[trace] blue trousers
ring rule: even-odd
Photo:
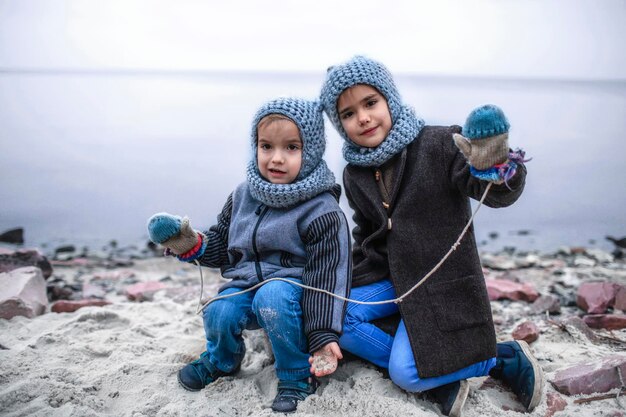
[[[273,281],[260,287],[256,290],[213,302],[204,309],[203,319],[207,342],[206,347],[211,365],[227,373],[236,370],[243,358],[246,351],[242,335],[243,330],[263,328],[266,332],[271,343],[275,359],[276,374],[279,380],[294,381],[310,377],[310,370],[307,338],[304,333],[301,308],[302,288],[285,282]],[[238,288],[229,288],[219,293],[219,295],[231,294],[243,291]]]
[[[463,379],[488,375],[489,371],[496,363],[496,358],[473,364],[449,374],[428,378],[419,378],[415,362],[405,326],[402,320],[394,338],[369,322],[399,312],[397,304],[393,303],[377,305],[364,305],[352,303],[348,303],[343,335],[339,339],[340,347],[380,367],[388,369],[391,378],[394,383],[407,391],[414,392],[420,392]],[[382,301],[396,298],[395,290],[392,283],[388,280],[384,280],[366,286],[356,287],[351,290],[350,298],[361,301]]]

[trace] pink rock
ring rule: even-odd
[[[557,393],[549,392],[547,395],[547,411],[544,417],[551,417],[557,412],[561,411],[565,409],[567,405],[567,401]]]
[[[539,331],[537,327],[534,323],[530,321],[526,321],[517,326],[512,333],[512,337],[516,340],[523,340],[527,342],[527,343],[531,343],[537,340],[539,336]]]
[[[531,284],[525,283],[521,284],[506,280],[498,279],[485,279],[489,297],[491,301],[502,299],[509,299],[517,301],[527,301],[531,302],[537,299],[539,295],[535,289]]]
[[[614,304],[617,291],[620,285],[606,282],[592,282],[590,283],[584,283],[579,287],[577,295],[577,303],[579,307],[591,314],[601,314],[606,312],[607,308]]]
[[[103,306],[111,304],[111,302],[105,300],[87,299],[76,301],[72,301],[64,300],[58,301],[51,306],[51,311],[57,313],[61,313],[65,312],[70,313],[75,311],[81,308],[91,306]]]
[[[622,314],[599,314],[597,315],[587,315],[583,317],[583,321],[591,328],[605,329],[610,330],[617,330],[626,328],[626,315]]]
[[[614,308],[622,311],[626,311],[626,287],[620,285],[617,291],[615,299]]]
[[[35,249],[23,249],[12,251],[0,247],[0,272],[8,272],[15,269],[27,266],[35,266],[41,269],[43,278],[46,279],[52,275],[52,267],[48,259]]]
[[[15,269],[6,273],[0,273],[0,318],[9,319],[16,316],[24,316],[30,318],[43,314],[48,305],[46,290],[46,284],[40,269],[36,267],[31,266]]]
[[[551,383],[559,392],[568,395],[603,393],[622,386],[617,369],[621,372],[621,375],[626,375],[626,355],[615,354],[615,355],[608,356],[599,361],[589,362],[585,362],[566,369],[557,371]]]
[[[166,285],[158,281],[147,281],[134,284],[126,288],[125,292],[128,299],[132,301],[146,301],[151,299],[155,292],[167,287]]]

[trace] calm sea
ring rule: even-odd
[[[154,212],[163,211],[190,216],[193,225],[200,228],[211,225],[230,191],[244,179],[245,165],[250,156],[248,141],[252,115],[263,101],[281,95],[316,97],[323,74],[256,74],[108,72],[35,72],[0,72],[0,231],[17,226],[25,226],[27,245],[72,243],[96,246],[114,239],[124,244],[146,240],[145,221]],[[504,246],[548,250],[564,245],[590,245],[611,248],[604,235],[626,236],[626,81],[613,82],[469,79],[443,77],[399,76],[396,81],[404,98],[428,124],[462,124],[468,112],[480,104],[493,103],[503,107],[511,123],[510,146],[524,148],[532,160],[528,165],[529,173],[525,193],[513,207],[496,210],[482,207],[475,222],[478,239],[487,249],[498,249]],[[338,179],[342,172],[341,140],[327,123],[328,141],[326,158]]]

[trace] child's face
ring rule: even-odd
[[[371,86],[363,84],[358,84],[343,91],[337,101],[337,109],[342,126],[349,138],[356,144],[365,147],[372,148],[380,145],[387,136],[392,126],[391,116],[386,99],[376,89]]]
[[[258,143],[257,146],[257,161],[260,173],[267,180],[275,184],[287,184],[293,182],[296,178],[300,170],[302,162],[302,143],[298,127],[294,122],[287,120],[279,119],[262,124],[257,130]]]

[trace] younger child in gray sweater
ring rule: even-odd
[[[164,246],[182,261],[197,261],[203,266],[221,268],[222,276],[232,280],[220,288],[219,295],[238,294],[211,303],[202,311],[206,338],[206,352],[178,372],[178,380],[185,389],[197,391],[219,378],[237,372],[245,353],[242,330],[262,327],[267,333],[274,353],[276,374],[279,380],[278,393],[271,407],[276,412],[296,411],[297,403],[316,391],[319,382],[310,374],[309,355],[325,363],[324,369],[314,369],[318,376],[333,373],[342,354],[338,344],[345,316],[345,302],[324,293],[308,290],[284,281],[272,281],[250,292],[238,293],[270,278],[282,278],[348,297],[351,278],[351,253],[348,223],[338,204],[341,189],[322,158],[325,148],[325,137],[321,106],[316,102],[284,97],[267,103],[257,113],[252,123],[251,141],[253,156],[247,167],[247,180],[238,186],[228,198],[216,224],[204,233],[192,229],[188,219],[161,213],[153,215],[148,225],[151,240]]]

